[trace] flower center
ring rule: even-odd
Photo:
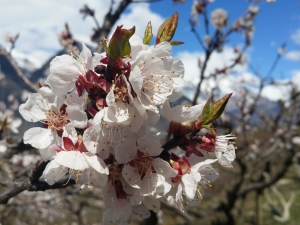
[[[122,177],[120,169],[117,164],[114,164],[110,166],[109,169],[109,174],[108,178],[111,182],[112,180],[112,183],[115,183],[115,181],[120,180]]]
[[[129,102],[128,91],[128,90],[124,81],[119,77],[117,77],[114,88],[114,93],[116,101],[120,99],[122,102],[127,103]]]
[[[63,128],[67,123],[67,117],[66,113],[62,110],[57,113],[52,110],[47,110],[45,114],[46,116],[46,123],[51,130],[62,130]]]
[[[142,179],[149,171],[150,173],[155,172],[155,171],[153,167],[151,162],[152,162],[154,157],[152,156],[145,155],[145,154],[139,151],[138,150],[137,156],[135,159],[130,162],[130,165],[136,169],[138,171]]]

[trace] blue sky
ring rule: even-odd
[[[89,37],[92,33],[92,28],[96,26],[91,18],[83,20],[78,10],[85,4],[96,10],[95,14],[101,25],[109,7],[110,0],[54,0],[50,1],[28,0],[0,0],[0,35],[7,33],[15,34],[19,32],[20,37],[12,54],[28,58],[40,65],[62,48],[58,41],[58,33],[64,29],[64,23],[67,21],[76,40],[84,43],[91,44]],[[279,64],[274,74],[274,79],[291,79],[300,86],[300,0],[278,0],[272,4],[268,4],[263,0],[259,4],[260,12],[256,19],[253,44],[247,53],[250,62],[264,75],[276,56],[277,50],[283,42],[287,42],[287,52]],[[189,21],[193,0],[188,0],[183,4],[172,5],[172,0],[163,0],[152,4],[146,3],[139,3],[131,4],[117,22],[115,26],[124,24],[124,28],[130,28],[135,25],[137,35],[142,36],[146,25],[151,20],[155,33],[162,22],[176,11],[179,13],[179,24],[174,39],[184,41],[184,45],[173,48],[174,56],[178,57],[184,62],[186,71],[185,78],[186,85],[191,87],[197,83],[199,71],[197,64],[197,60],[204,57],[202,49],[194,36],[190,31]],[[230,22],[234,21],[247,9],[248,3],[244,0],[216,0],[208,5],[209,15],[215,8],[224,8],[228,13]],[[239,35],[233,35],[221,54],[213,54],[207,68],[209,72],[228,64],[233,57],[232,46],[242,44]],[[257,83],[258,81],[247,65],[237,67],[235,72],[239,77],[230,77],[223,81],[222,90],[226,93],[233,91],[235,80],[241,79]],[[283,97],[285,93],[268,86],[263,92],[265,96],[274,100]],[[203,24],[201,20],[197,30],[203,36]],[[212,88],[215,84],[207,82],[205,86]],[[0,44],[9,47],[1,37]]]
[[[268,73],[267,72],[276,56],[277,50],[283,42],[287,44],[287,50],[300,50],[300,46],[294,43],[291,37],[297,29],[300,29],[300,0],[277,0],[275,3],[269,4],[264,1],[258,4],[260,11],[256,19],[255,28],[255,32],[252,45],[248,52],[252,64],[258,68],[262,74]],[[201,48],[192,32],[190,32],[190,26],[188,22],[190,17],[191,7],[193,0],[188,0],[183,4],[172,5],[168,0],[163,1],[151,4],[150,8],[154,11],[166,17],[177,11],[180,18],[178,28],[174,39],[184,41],[185,45],[174,48],[174,52],[185,50],[190,51],[201,51]],[[228,12],[229,18],[229,22],[233,22],[237,18],[246,10],[249,5],[249,3],[244,0],[217,0],[208,6],[209,13],[216,8],[223,8]],[[275,78],[290,77],[289,71],[299,69],[300,62],[290,61],[283,58],[274,74]],[[235,35],[230,38],[229,46],[241,43],[240,35]],[[197,28],[197,29],[200,34],[204,35],[203,28],[204,28],[202,20]]]

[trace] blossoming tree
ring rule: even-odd
[[[109,40],[102,38],[98,50],[105,50],[101,53],[94,53],[82,43],[82,52],[75,48],[68,54],[55,57],[50,64],[50,74],[35,93],[30,93],[25,103],[20,105],[19,111],[25,121],[40,124],[25,131],[23,139],[26,149],[29,145],[37,149],[42,159],[33,169],[27,179],[0,193],[0,203],[4,204],[24,190],[35,191],[54,189],[62,189],[69,186],[76,186],[77,190],[98,190],[100,194],[95,198],[103,198],[105,209],[102,219],[102,224],[129,224],[136,216],[145,219],[159,212],[162,204],[170,205],[187,218],[185,211],[188,206],[196,206],[205,199],[204,192],[209,193],[215,189],[207,189],[220,176],[215,167],[231,168],[236,157],[235,136],[231,134],[217,135],[217,126],[215,120],[221,116],[231,95],[231,93],[212,103],[210,99],[205,104],[197,104],[203,81],[210,78],[205,76],[206,65],[213,51],[221,51],[229,35],[233,32],[242,32],[245,36],[245,45],[242,51],[237,50],[237,57],[232,65],[218,70],[210,77],[225,74],[232,68],[243,61],[243,53],[250,44],[253,31],[253,22],[258,11],[258,7],[250,6],[246,13],[240,18],[225,33],[225,28],[228,24],[226,10],[218,9],[212,12],[211,22],[216,31],[213,37],[206,34],[201,44],[206,55],[205,62],[199,63],[200,71],[200,80],[192,105],[179,105],[171,107],[183,94],[183,86],[184,66],[181,60],[172,56],[172,48],[183,43],[172,40],[177,27],[178,13],[174,14],[163,23],[157,32],[155,44],[151,45],[153,37],[151,22],[146,26],[144,37],[135,36],[135,26],[129,29],[118,26]],[[235,224],[231,211],[237,200],[253,190],[260,190],[271,185],[283,175],[273,179],[268,183],[258,183],[240,190],[245,176],[246,165],[239,157],[237,163],[241,169],[241,176],[227,193],[228,202],[221,202],[214,212],[223,210],[228,218],[227,224]],[[8,141],[6,131],[17,133],[16,129],[20,124],[20,120],[12,120],[8,114],[0,114],[0,137],[4,140],[0,144],[0,151],[6,151]],[[192,31],[197,35],[195,27],[199,14],[204,16],[207,30],[208,19],[206,13],[207,5],[212,1],[203,0],[194,2],[193,9],[194,17],[191,21]],[[156,133],[151,128],[157,124],[160,118],[165,118],[168,122],[168,134]],[[67,27],[67,32],[61,37],[66,45],[73,44],[72,36]],[[94,17],[94,11],[85,6],[80,12]],[[96,29],[93,38],[99,43],[100,29]],[[241,122],[241,126],[249,123],[244,116]],[[123,1],[125,5],[119,7],[124,9],[131,1]],[[107,35],[111,24],[102,31]],[[243,138],[242,150],[248,144]],[[292,154],[286,160],[291,160]]]

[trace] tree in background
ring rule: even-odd
[[[2,183],[3,189],[0,198],[4,205],[2,221],[13,221],[12,214],[17,211],[25,212],[24,203],[32,208],[39,207],[32,219],[42,217],[45,224],[57,223],[66,216],[71,221],[75,220],[80,224],[87,224],[100,219],[95,210],[103,209],[101,195],[107,208],[103,222],[122,223],[131,220],[132,212],[148,220],[134,219],[134,223],[154,224],[162,219],[174,225],[181,217],[186,224],[214,224],[265,224],[272,219],[263,216],[275,214],[274,219],[283,222],[291,220],[291,208],[296,191],[287,202],[275,184],[285,176],[299,147],[299,92],[292,83],[277,84],[272,79],[272,74],[282,54],[278,54],[266,77],[260,80],[258,91],[253,92],[248,83],[240,83],[240,90],[231,103],[231,110],[213,123],[222,113],[230,95],[210,105],[210,101],[203,105],[197,105],[200,93],[211,93],[212,99],[220,98],[217,87],[221,79],[226,79],[226,75],[239,64],[244,63],[244,52],[251,43],[254,20],[259,11],[254,0],[243,15],[232,24],[228,24],[226,10],[215,9],[209,18],[207,11],[211,1],[196,1],[193,6],[193,15],[191,27],[205,53],[205,61],[199,61],[200,81],[191,106],[178,106],[171,109],[167,100],[177,100],[181,94],[183,69],[180,60],[170,57],[170,46],[181,42],[171,40],[176,28],[177,18],[176,13],[162,24],[157,34],[155,46],[149,47],[152,37],[151,23],[146,27],[144,39],[131,39],[135,28],[128,30],[118,27],[109,41],[102,38],[107,36],[114,23],[131,1],[121,1],[116,11],[109,10],[101,29],[94,16],[95,11],[84,5],[80,12],[95,19],[96,25],[92,39],[99,43],[98,50],[105,49],[107,54],[97,54],[93,57],[85,46],[80,54],[73,50],[78,45],[67,26],[61,37],[61,42],[65,48],[72,49],[71,56],[60,56],[53,59],[47,83],[38,89],[30,83],[6,50],[0,50],[9,60],[30,90],[38,90],[38,94],[31,94],[26,103],[21,105],[20,112],[27,121],[43,121],[47,126],[43,128],[33,128],[25,133],[24,140],[39,150],[44,161],[37,163],[32,170],[25,158],[29,161],[36,160],[38,152],[27,145],[15,143],[13,134],[20,123],[5,114],[1,122],[3,150],[1,172],[7,179]],[[245,38],[244,46],[236,51],[236,57],[231,65],[223,68],[217,68],[213,74],[206,74],[207,64],[213,52],[221,52],[230,35],[237,32]],[[270,84],[290,86],[291,93],[287,103],[279,102],[268,107],[261,97],[263,86]],[[164,139],[161,135],[141,137],[143,125],[153,125],[157,120],[159,104],[161,115],[170,121],[168,138]],[[186,212],[184,206],[192,206],[201,201],[205,188],[212,186],[210,182],[216,180],[218,173],[209,165],[218,160],[221,166],[230,167],[235,157],[233,136],[216,136],[216,130],[236,133],[238,150],[233,169],[220,170],[220,177],[214,184],[213,188],[206,191],[204,200],[199,207],[188,207]],[[199,16],[203,18],[206,35],[203,39],[198,34],[195,25]],[[33,191],[44,190],[48,192],[23,194],[7,203],[10,198],[25,190]],[[81,184],[95,190],[79,193],[74,184]],[[212,90],[206,90],[203,86],[206,80],[213,80],[216,87]],[[30,176],[22,182],[14,182],[30,172]],[[263,212],[262,206],[264,199],[270,212]],[[254,209],[253,216],[241,209]],[[280,200],[280,205],[269,195],[274,195]],[[213,35],[209,32],[211,22],[214,28]],[[161,64],[163,73],[154,69]],[[28,219],[24,222],[32,225],[32,220]],[[275,112],[266,115],[266,109]],[[179,215],[171,219],[168,215]],[[61,189],[65,190],[50,191],[49,189]],[[168,41],[172,45],[166,45],[164,41]],[[153,71],[148,76],[147,70]]]

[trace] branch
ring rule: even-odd
[[[50,186],[47,182],[39,180],[48,162],[40,162],[42,163],[37,163],[30,174],[28,178],[21,182],[16,182],[4,192],[0,193],[0,204],[6,204],[10,198],[11,198],[26,190],[31,191],[43,191],[51,189],[58,189],[65,188],[76,183],[75,181],[68,178],[62,179]]]
[[[133,0],[124,0],[120,2],[120,3],[114,14],[112,14],[112,7],[106,15],[102,26],[101,32],[97,39],[94,41],[99,43],[102,38],[104,37],[106,38],[111,30],[112,28],[112,27],[119,18],[122,13],[125,9],[132,1]],[[97,52],[101,52],[103,51],[103,47],[100,43],[97,48]]]
[[[10,63],[20,79],[24,82],[28,89],[33,92],[37,92],[38,91],[38,87],[32,83],[31,82],[26,76],[17,64],[16,62],[10,54],[5,49],[5,48],[0,45],[0,55],[3,55]]]
[[[292,160],[294,156],[294,152],[295,151],[292,150],[288,151],[289,154],[284,161],[281,170],[271,179],[267,182],[262,182],[249,185],[244,188],[237,194],[239,198],[240,197],[244,196],[247,194],[252,191],[261,191],[265,188],[267,188],[273,185],[274,184],[284,176],[288,169],[292,164]]]

